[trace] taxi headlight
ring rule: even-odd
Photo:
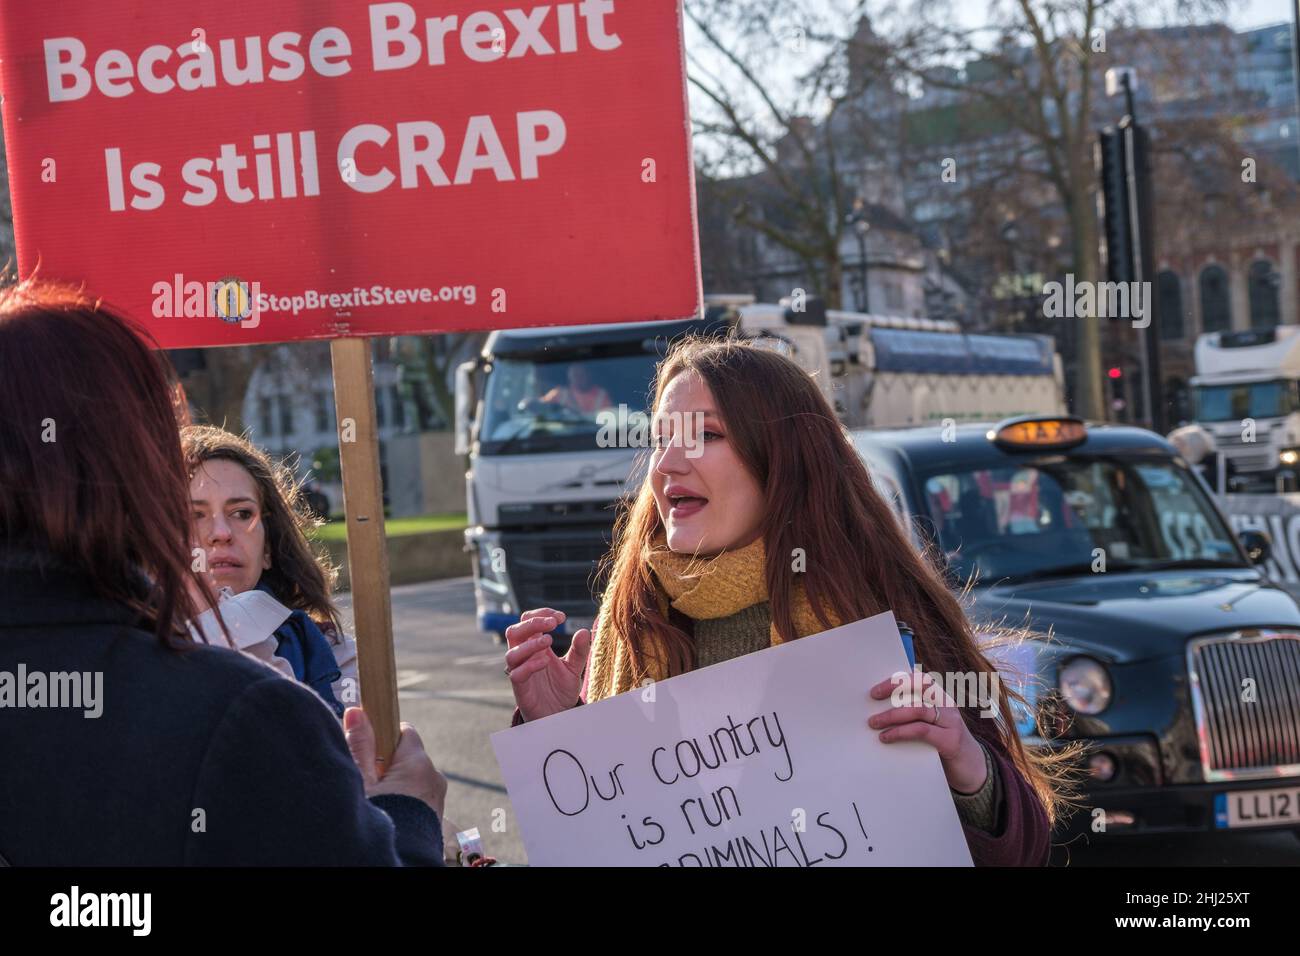
[[[1108,707],[1112,698],[1112,685],[1105,667],[1097,661],[1086,657],[1077,657],[1064,664],[1059,671],[1059,684],[1062,697],[1071,708],[1081,714],[1092,715],[1100,713]]]

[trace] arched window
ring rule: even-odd
[[[1228,331],[1231,327],[1231,311],[1227,273],[1220,265],[1209,265],[1201,271],[1199,279],[1202,314],[1203,332]]]
[[[1156,291],[1160,321],[1160,338],[1165,339],[1181,339],[1184,335],[1184,317],[1180,281],[1177,274],[1169,270],[1164,270],[1157,274]]]
[[[1251,264],[1248,277],[1250,318],[1252,328],[1270,328],[1279,324],[1279,277],[1274,271],[1271,263],[1265,260],[1256,260]]]

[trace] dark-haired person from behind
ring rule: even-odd
[[[30,282],[0,291],[0,768],[0,856],[13,865],[442,865],[441,816],[446,789],[414,730],[406,726],[385,775],[377,774],[373,730],[360,708],[348,710],[343,726],[312,691],[229,649],[194,645],[186,627],[197,611],[192,595],[189,483],[179,444],[176,412],[159,359],[145,346],[146,332],[74,290]],[[211,585],[199,581],[198,592],[211,602]]]

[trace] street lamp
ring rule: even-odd
[[[1022,234],[1017,220],[1009,215],[999,230],[1000,238],[1006,246],[1011,272],[1005,294],[1011,303],[1008,314],[1017,324],[1032,326],[1037,319],[1041,307],[1038,295],[1034,290],[1034,282],[1028,274],[1033,261],[1027,261],[1021,252]]]
[[[1106,97],[1124,96],[1127,115],[1132,123],[1136,123],[1134,96],[1137,85],[1137,73],[1133,68],[1121,66],[1107,69],[1105,75]]]
[[[868,267],[866,251],[866,238],[870,228],[866,201],[862,196],[857,196],[844,221],[852,227],[857,239],[859,255],[859,284],[858,309],[862,312],[869,312],[868,276]]]
[[[1021,296],[1021,270],[1018,244],[1020,239],[1020,234],[1018,224],[1014,218],[1008,217],[999,229],[999,235],[1007,249],[1010,271],[1010,279],[1008,293],[1010,298],[1018,300]]]
[[[941,227],[938,234],[935,255],[938,277],[938,296],[942,303],[941,314],[944,319],[957,322],[964,329],[964,321],[959,315],[955,304],[957,296],[948,286],[948,277],[953,273],[953,256],[951,238],[946,227]]]

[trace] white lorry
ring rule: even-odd
[[[1191,379],[1195,398],[1195,422],[1210,435],[1218,452],[1222,455],[1233,489],[1274,491],[1283,475],[1294,484],[1294,468],[1300,460],[1300,326],[1280,326],[1271,329],[1206,333],[1199,336],[1195,346],[1196,375]]]
[[[500,636],[525,608],[549,606],[566,612],[566,635],[592,622],[601,559],[609,549],[617,503],[625,491],[638,486],[644,449],[609,437],[648,436],[644,418],[656,365],[674,339],[686,334],[710,336],[736,333],[784,353],[812,373],[846,427],[893,427],[951,420],[998,419],[1028,412],[1065,412],[1060,362],[1050,336],[963,335],[953,323],[824,310],[817,302],[764,304],[745,296],[709,296],[703,316],[681,321],[507,330],[491,333],[479,357],[457,369],[457,453],[468,454],[466,550],[472,553],[479,629]]]

